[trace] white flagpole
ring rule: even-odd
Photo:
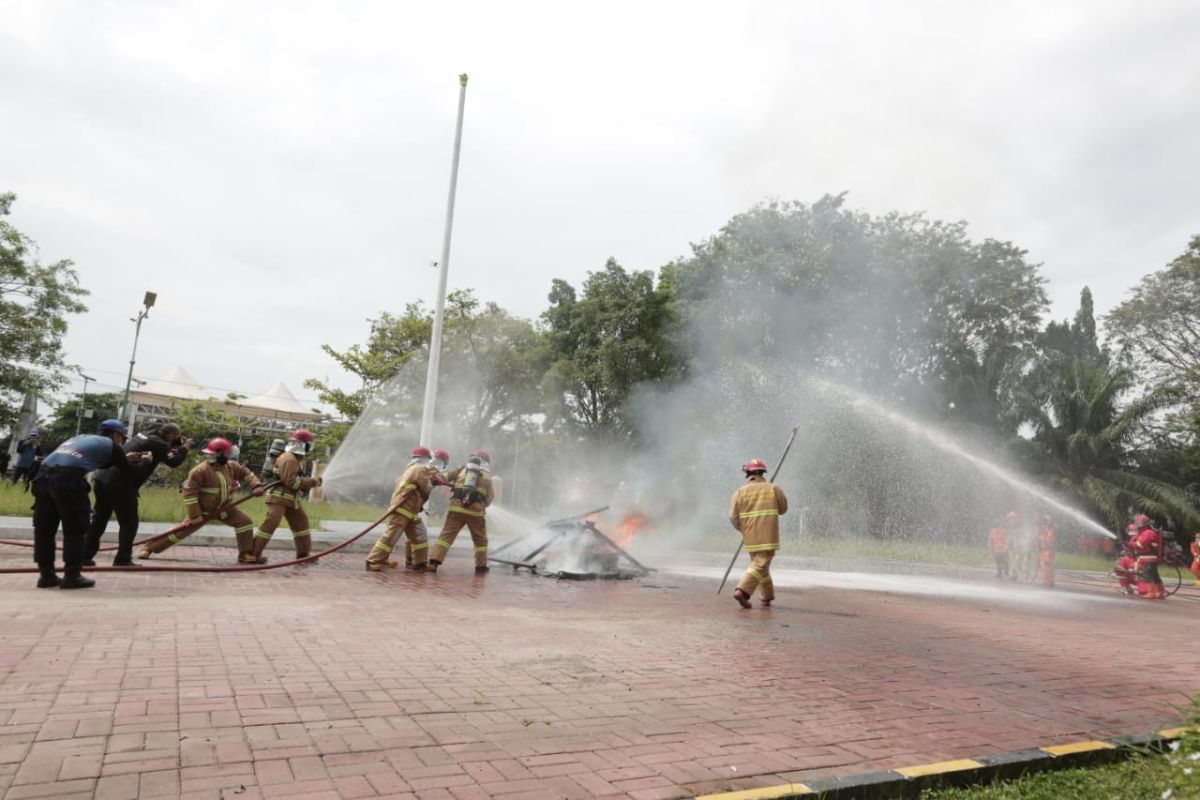
[[[468,75],[463,72],[460,76],[460,91],[448,198],[442,249],[439,264],[438,290],[431,341],[419,444],[429,446],[433,444],[432,440],[437,391],[444,314],[457,179],[460,155],[466,91]]]

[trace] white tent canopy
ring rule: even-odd
[[[147,416],[164,419],[170,419],[171,410],[183,402],[201,402],[205,407],[216,408],[243,419],[279,423],[309,422],[322,419],[324,415],[304,407],[282,382],[250,398],[230,400],[227,392],[206,388],[183,368],[178,366],[163,377],[149,381],[137,387],[130,395],[131,402],[138,407],[136,416]]]

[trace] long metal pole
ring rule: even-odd
[[[770,478],[770,482],[774,483],[785,460],[786,460],[798,431],[799,425],[792,428],[788,441],[773,473]],[[716,594],[720,594],[740,553],[744,544],[744,538],[739,544],[727,569]]]
[[[77,427],[74,435],[79,435],[81,431],[84,408],[86,404],[87,391],[87,387],[90,377],[80,374],[84,382],[82,395],[77,412]]]
[[[437,397],[437,387],[440,364],[440,355],[454,210],[465,104],[465,97],[468,75],[463,72],[460,76],[460,90],[445,225],[439,269],[438,287],[428,366],[419,444],[432,444],[434,416]]]
[[[139,313],[136,320],[135,333],[126,386],[124,390],[122,405],[122,415],[128,418],[129,422],[132,423],[132,416],[129,401],[132,376],[136,359],[136,354],[138,342],[140,335],[140,329],[142,322],[148,313],[143,308]]]

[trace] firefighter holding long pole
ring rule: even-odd
[[[760,459],[751,459],[742,466],[748,481],[737,489],[731,497],[729,517],[732,524],[743,536],[718,590],[719,595],[744,545],[752,562],[734,592],[734,599],[744,608],[751,608],[751,598],[757,589],[763,606],[769,606],[774,598],[774,589],[769,567],[775,553],[779,548],[779,516],[787,512],[787,496],[774,482],[789,452],[798,431],[798,426],[791,430],[790,436],[770,481],[765,478],[768,466]]]

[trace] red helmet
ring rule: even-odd
[[[210,440],[201,452],[210,455],[220,455],[231,456],[233,452],[234,446],[229,440],[222,437],[218,437]]]
[[[315,439],[314,433],[306,429],[301,428],[292,432],[290,439],[293,441],[298,441],[308,443],[312,443]]]
[[[1140,527],[1151,525],[1152,521],[1150,517],[1144,514],[1138,514],[1134,519],[1134,524]]]
[[[760,473],[764,473],[768,470],[764,460],[755,458],[757,459],[752,459],[745,463],[742,468],[746,474]]]
[[[432,454],[434,459],[438,460],[444,463],[449,463],[450,455],[445,449],[434,449]]]
[[[432,454],[429,448],[422,446],[417,446],[411,451],[410,456],[413,458],[432,458]]]
[[[1015,511],[1011,511],[1006,514],[1005,519],[1009,521],[1014,521],[1019,519],[1019,514]]]
[[[488,452],[484,450],[478,450],[474,452],[471,455],[477,457],[485,462],[490,462],[490,456]]]

